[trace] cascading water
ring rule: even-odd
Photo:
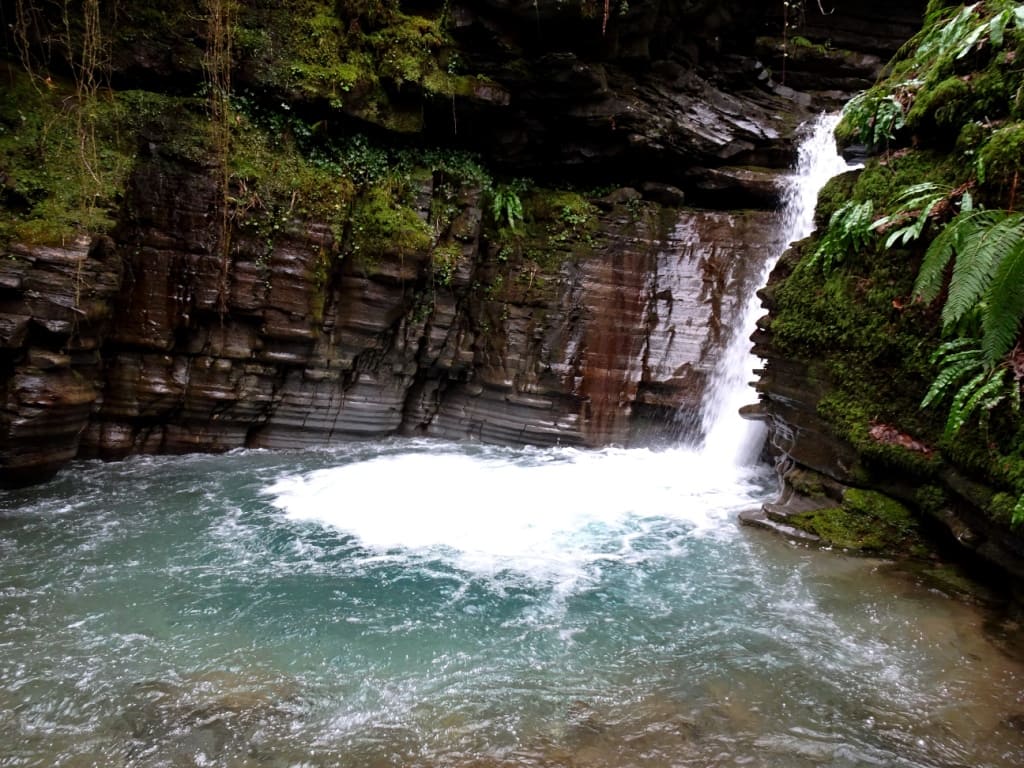
[[[765,768],[986,766],[1002,768],[1024,764],[1024,670],[981,629],[996,617],[948,598],[874,561],[808,550],[737,527],[736,512],[762,502],[775,486],[767,467],[736,465],[716,454],[717,420],[704,450],[518,449],[426,441],[368,441],[323,451],[139,458],[116,464],[80,463],[40,488],[0,492],[0,767],[85,766],[349,767],[760,766]]]
[[[733,465],[747,466],[757,461],[764,442],[766,427],[763,423],[741,419],[738,410],[752,398],[749,380],[758,359],[750,353],[749,337],[761,312],[759,299],[753,293],[747,299],[738,315],[733,334],[709,383],[702,416],[703,452]],[[805,138],[800,144],[795,172],[787,178],[779,224],[784,249],[790,243],[808,236],[813,231],[813,214],[819,191],[828,180],[849,167],[836,149],[833,133],[839,115],[822,115],[808,126]],[[758,285],[764,285],[778,257],[766,262]]]

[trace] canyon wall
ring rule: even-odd
[[[123,157],[116,183],[89,198],[100,201],[100,225],[70,209],[51,220],[40,201],[54,200],[62,183],[37,170],[23,146],[49,137],[29,134],[32,103],[84,103],[70,76],[81,63],[52,45],[55,21],[39,10],[22,37],[5,40],[11,84],[31,65],[33,89],[22,86],[1,115],[6,136],[25,137],[5,151],[3,203],[10,219],[0,269],[0,483],[13,486],[42,480],[75,456],[115,459],[138,453],[319,446],[360,437],[423,435],[509,443],[595,445],[679,439],[696,424],[706,378],[734,328],[734,311],[780,243],[775,213],[800,122],[877,78],[884,58],[920,15],[920,3],[888,3],[883,27],[857,11],[805,9],[799,50],[773,10],[756,3],[648,2],[613,4],[548,2],[420,3],[262,3],[240,3],[232,52],[231,141],[207,137],[202,91],[212,48],[207,5],[185,2],[156,11],[141,3],[120,3],[108,29],[109,122],[96,126],[103,155]],[[469,153],[487,177],[451,171],[454,153]],[[495,199],[509,188],[521,210],[503,221]]]

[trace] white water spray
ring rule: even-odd
[[[445,562],[466,573],[488,578],[510,571],[538,583],[554,584],[562,595],[593,579],[610,563],[634,563],[663,556],[684,538],[728,537],[732,529],[721,524],[749,505],[760,489],[761,476],[712,465],[688,450],[664,451],[608,448],[603,450],[483,448],[470,455],[454,444],[428,444],[430,451],[417,450],[414,442],[406,452],[284,477],[265,490],[292,521],[314,521],[356,536],[370,563],[384,558],[413,567],[419,562]]]
[[[583,584],[595,582],[609,566],[660,558],[688,541],[710,535],[728,536],[732,528],[721,525],[763,493],[764,468],[754,463],[764,436],[758,425],[741,420],[736,411],[751,397],[747,383],[753,363],[747,338],[760,310],[754,295],[736,311],[741,317],[711,387],[703,423],[708,439],[700,452],[686,447],[663,451],[609,449],[583,452],[570,449],[523,449],[477,448],[470,454],[455,446],[410,443],[407,451],[283,477],[265,489],[273,504],[293,521],[312,521],[341,531],[359,541],[368,564],[384,560],[414,568],[418,564],[445,563],[461,572],[492,580],[506,573],[555,586],[556,594],[571,594]],[[827,179],[847,166],[836,155],[832,133],[836,118],[817,120],[800,150],[798,171],[789,180],[778,238],[784,244],[810,231],[817,192]],[[757,284],[763,284],[776,259],[769,259]]]
[[[759,298],[752,293],[738,318],[733,336],[709,382],[702,418],[702,431],[705,436],[703,454],[709,458],[713,457],[728,465],[748,466],[757,461],[767,434],[764,423],[746,420],[739,416],[740,407],[750,402],[752,396],[749,380],[759,361],[750,351],[749,337],[762,311]],[[819,191],[830,178],[850,168],[836,150],[833,132],[839,119],[839,115],[823,115],[808,126],[806,137],[800,145],[796,169],[787,181],[779,223],[782,245],[778,254],[766,262],[758,282],[759,287],[764,285],[782,252],[792,242],[808,236],[813,231],[813,215]]]

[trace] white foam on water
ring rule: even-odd
[[[749,297],[738,331],[710,385],[704,416],[705,443],[700,451],[606,450],[602,451],[485,449],[473,454],[463,450],[412,451],[357,460],[352,457],[335,467],[282,478],[267,489],[275,505],[294,521],[316,521],[351,535],[375,557],[389,559],[411,553],[446,561],[467,572],[489,575],[510,570],[538,578],[570,584],[589,575],[600,562],[641,560],[655,552],[676,552],[680,529],[689,537],[733,532],[735,513],[760,501],[755,464],[764,435],[762,425],[740,420],[737,410],[751,398],[747,381],[754,363],[746,337],[760,310],[756,296]],[[836,152],[832,133],[838,117],[824,116],[810,127],[787,193],[780,228],[786,243],[810,233],[817,192],[828,178],[848,167]],[[765,266],[763,284],[775,260]]]
[[[446,560],[459,569],[486,576],[510,570],[542,580],[575,581],[588,575],[596,564],[612,561],[634,561],[669,551],[675,536],[731,535],[735,527],[729,522],[738,510],[752,505],[761,488],[757,474],[744,474],[686,450],[653,451],[644,449],[589,451],[564,450],[518,452],[508,449],[473,456],[458,452],[412,453],[379,457],[279,479],[266,490],[275,505],[294,521],[316,521],[353,536],[373,556],[418,555]]]

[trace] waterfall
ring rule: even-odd
[[[732,336],[708,384],[702,417],[702,432],[705,436],[703,452],[732,465],[747,466],[757,461],[766,435],[766,425],[761,422],[746,420],[739,416],[739,409],[751,399],[750,378],[759,361],[750,351],[749,337],[762,310],[757,296],[752,292],[737,315],[737,321]],[[805,138],[800,144],[795,172],[787,176],[779,222],[781,247],[778,254],[766,261],[757,286],[764,285],[778,258],[791,242],[807,237],[813,231],[813,215],[819,191],[828,180],[849,167],[836,150],[833,131],[839,119],[838,115],[822,115],[806,126]]]

